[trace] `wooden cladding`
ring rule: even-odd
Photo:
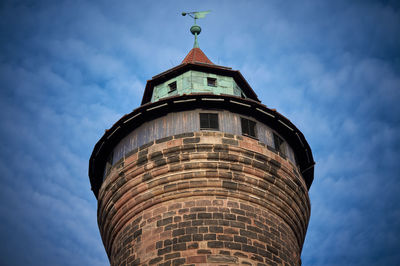
[[[273,130],[266,125],[258,121],[250,120],[244,117],[229,111],[196,109],[192,111],[178,112],[170,113],[154,120],[149,121],[140,126],[125,137],[116,145],[113,151],[113,164],[122,158],[128,153],[137,148],[149,142],[178,134],[189,132],[197,132],[201,130],[217,130],[226,133],[237,135],[244,135],[256,138],[261,142],[272,148],[276,147],[274,141]],[[295,162],[294,154],[291,148],[286,144],[281,148],[286,150],[285,154],[291,162]],[[243,133],[242,123],[242,118],[250,122],[244,122],[245,130]],[[208,114],[203,116],[202,114]]]

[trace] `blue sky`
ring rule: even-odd
[[[1,1],[0,6],[0,169],[0,265],[109,265],[97,227],[95,198],[91,191],[87,174],[88,162],[92,149],[105,130],[122,116],[139,106],[146,80],[159,73],[179,64],[192,47],[193,39],[189,32],[192,20],[179,14],[183,11],[213,10],[206,18],[200,21],[202,32],[199,38],[200,47],[214,63],[240,70],[264,104],[284,114],[304,133],[312,148],[316,162],[315,180],[310,190],[312,214],[302,255],[303,265],[400,265],[400,47],[400,5],[393,1],[150,1]]]

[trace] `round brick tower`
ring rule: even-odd
[[[195,46],[181,64],[154,77],[147,82],[141,106],[123,117],[111,127],[97,143],[90,158],[89,175],[94,194],[98,200],[98,222],[101,234],[111,265],[301,265],[300,256],[310,215],[309,189],[313,180],[314,164],[311,150],[303,135],[286,117],[260,103],[256,95],[239,71],[213,64],[199,48]]]

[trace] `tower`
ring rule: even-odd
[[[155,76],[147,82],[140,107],[124,116],[111,127],[96,144],[89,162],[89,175],[92,189],[98,201],[98,223],[105,248],[112,265],[301,265],[300,256],[310,215],[310,204],[308,194],[314,176],[314,163],[311,150],[302,133],[285,117],[278,112],[263,105],[239,71],[213,64],[198,46],[197,37],[201,30],[196,24],[190,29],[195,37],[195,44],[181,64]]]

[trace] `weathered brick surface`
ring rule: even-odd
[[[310,205],[306,187],[296,167],[291,162],[275,153],[254,139],[217,132],[196,132],[172,136],[144,145],[113,166],[99,192],[98,221],[102,238],[112,265],[286,265],[300,265],[300,255],[310,214]]]

